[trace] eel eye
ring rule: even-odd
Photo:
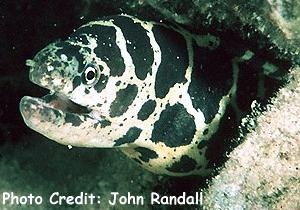
[[[100,71],[98,67],[95,65],[87,65],[85,69],[82,76],[83,76],[83,81],[85,85],[92,86],[96,84],[99,79],[100,75]]]

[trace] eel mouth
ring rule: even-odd
[[[84,106],[82,106],[76,103],[71,100],[66,96],[63,94],[55,92],[56,93],[48,94],[40,98],[37,97],[25,96],[21,99],[19,106],[20,111],[25,121],[27,121],[33,118],[45,118],[41,116],[46,116],[47,113],[54,112],[66,113],[74,115],[88,115],[92,110]]]
[[[49,94],[42,97],[42,100],[52,108],[61,110],[64,112],[74,113],[79,114],[87,114],[91,112],[91,110],[84,106],[82,106],[76,103],[71,100],[66,96],[64,94],[58,93],[52,93],[54,94]]]

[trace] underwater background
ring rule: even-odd
[[[271,18],[263,18],[269,6],[264,2],[249,1],[247,5],[242,3],[227,1],[227,5],[221,1],[154,1],[132,0],[128,1],[106,0],[63,0],[44,1],[32,0],[5,0],[0,2],[0,147],[0,193],[7,192],[12,192],[16,195],[38,195],[44,197],[44,202],[40,205],[2,205],[2,195],[0,195],[0,209],[16,210],[21,209],[203,209],[202,205],[169,206],[165,205],[124,205],[110,206],[107,201],[110,197],[110,192],[118,192],[123,195],[129,192],[135,195],[141,195],[148,199],[151,192],[157,192],[163,195],[180,195],[184,192],[192,193],[206,188],[212,177],[207,179],[195,177],[174,178],[152,174],[139,166],[115,149],[69,148],[52,141],[28,128],[24,123],[19,112],[19,101],[25,95],[42,96],[46,91],[31,83],[28,78],[29,67],[25,66],[26,59],[32,58],[35,54],[49,43],[59,39],[64,39],[77,28],[87,22],[103,16],[124,13],[158,21],[163,19],[173,23],[181,24],[189,29],[197,31],[202,26],[211,31],[213,27],[217,32],[231,28],[237,31],[241,28],[245,29],[244,35],[249,33],[249,37],[254,36],[255,42],[265,46],[273,44],[277,47],[278,57],[284,60],[289,60],[294,65],[299,64],[299,23],[299,3],[292,1],[283,1],[280,11],[285,21],[289,23],[293,29],[288,38],[292,41],[286,41],[285,33],[279,33],[277,24],[271,24]],[[63,195],[77,195],[81,192],[100,194],[103,201],[100,205],[71,205],[55,206],[48,203],[47,199],[54,192],[58,192]],[[268,199],[265,209],[269,209],[278,199]],[[237,203],[236,209],[250,209],[249,205],[241,206]],[[231,209],[228,204],[224,204],[225,208]],[[295,199],[296,207],[300,200]],[[221,209],[216,206],[208,209]],[[299,184],[299,175],[295,182]],[[300,148],[296,145],[295,153]]]

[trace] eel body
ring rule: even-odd
[[[146,21],[127,15],[119,15],[105,18],[87,23],[76,30],[65,41],[58,41],[50,44],[40,51],[32,60],[28,60],[27,64],[30,68],[29,78],[32,82],[51,91],[49,94],[41,98],[25,96],[20,103],[20,111],[26,124],[32,129],[61,144],[83,147],[114,148],[120,148],[126,155],[154,173],[178,176],[197,174],[206,175],[211,171],[206,155],[209,139],[217,132],[220,122],[231,99],[235,95],[237,79],[237,74],[232,67],[232,60],[225,55],[218,52],[220,43],[219,38],[209,34],[194,35],[178,26],[171,26],[161,23]]]

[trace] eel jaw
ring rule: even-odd
[[[35,97],[25,96],[21,99],[19,108],[22,115],[25,121],[28,119],[32,118],[35,113],[33,112],[39,111],[41,115],[41,119],[45,117],[45,112],[42,116],[43,111],[46,112],[46,110],[53,110],[57,112],[62,112],[70,114],[84,115],[84,114],[88,115],[92,110],[78,104],[77,104],[71,100],[66,96],[60,93],[54,93],[52,94],[48,94],[41,98]]]
[[[70,145],[80,147],[87,147],[110,148],[115,146],[115,138],[114,134],[108,135],[110,127],[105,117],[95,110],[78,105],[69,99],[64,95],[60,93],[54,93],[40,98],[25,96],[21,99],[19,107],[22,116],[26,125],[30,128],[52,140],[64,145]]]
[[[86,118],[93,123],[95,120],[89,117],[89,114],[92,110],[74,103],[65,96],[59,93],[55,93],[47,95],[42,98],[32,97],[28,96],[24,96],[21,100],[19,106],[20,111],[24,121],[28,127],[59,143],[67,145],[79,146],[90,147],[88,141],[84,142],[78,141],[78,136],[76,132],[72,133],[72,129],[73,131],[75,126],[76,130],[83,129],[86,125]],[[74,138],[67,137],[74,133]]]

